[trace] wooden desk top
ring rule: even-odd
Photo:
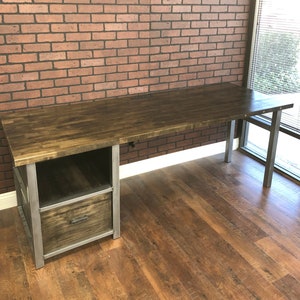
[[[8,114],[2,116],[2,123],[12,153],[15,166],[19,166],[96,149],[171,133],[232,120],[242,119],[248,116],[289,108],[294,106],[285,99],[268,97],[256,92],[227,83],[200,87],[196,87],[114,99],[107,99],[60,106],[46,107],[20,111]]]

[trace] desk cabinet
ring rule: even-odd
[[[119,225],[118,221],[119,207],[119,177],[118,173],[119,157],[119,146],[114,146],[44,161],[31,165],[20,166],[14,168],[16,190],[21,213],[31,240],[36,262],[36,267],[42,267],[45,259],[90,242],[109,235],[119,236]]]

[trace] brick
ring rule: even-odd
[[[39,91],[41,90],[29,90],[31,91],[14,92],[13,95],[13,100],[16,100],[31,99],[40,97],[41,92]]]
[[[199,34],[199,29],[183,29],[182,32],[182,36],[198,36]]]
[[[118,65],[118,72],[128,72],[137,71],[139,67],[138,64],[126,64],[124,65]]]
[[[92,49],[90,50],[97,49],[103,49],[104,47],[104,42],[102,41],[88,41],[86,42],[80,42],[80,50],[88,50]]]
[[[34,33],[49,32],[50,30],[50,28],[48,24],[31,24],[29,25],[21,25],[21,29],[22,33]]]
[[[97,22],[101,23],[116,22],[116,15],[114,14],[93,14],[92,17],[92,22],[95,23],[99,23]]]
[[[2,84],[0,86],[0,92],[11,92],[23,90],[25,89],[25,84],[22,82],[18,83],[14,83]]]
[[[147,55],[141,56],[143,55],[138,55],[136,56],[134,55],[129,57],[129,62],[130,64],[134,63],[138,63],[139,65],[144,62],[148,62],[149,60],[149,56]]]
[[[101,67],[95,67],[94,70],[94,74],[99,74],[114,73],[117,71],[117,67],[115,66],[103,66]]]
[[[54,81],[52,80],[40,80],[38,81],[32,81],[26,82],[26,89],[28,90],[37,89],[37,86],[40,89],[54,87]]]
[[[76,102],[81,101],[81,95],[79,94],[69,94],[71,95],[57,96],[56,99],[56,103],[72,103]]]
[[[79,44],[76,42],[64,42],[60,43],[52,43],[52,51],[63,51],[78,50],[79,48]]]
[[[69,69],[68,72],[68,77],[73,76],[82,76],[91,75],[93,73],[93,69],[91,68],[77,68],[73,69]]]
[[[53,97],[43,97],[45,98],[29,99],[28,102],[28,106],[31,107],[45,106],[52,105],[55,103],[55,98]]]
[[[182,19],[182,17],[184,21],[185,17],[180,14],[170,13],[171,14],[165,13],[164,13],[161,18],[162,18],[162,21],[178,21]],[[200,16],[198,13],[198,18],[199,20]],[[189,13],[188,15],[190,15]],[[149,21],[151,21],[150,19]]]
[[[37,80],[39,76],[38,72],[28,72],[24,73],[21,73],[11,74],[10,78],[11,80],[11,82],[24,81]]]
[[[66,36],[66,41],[84,41],[91,40],[91,38],[92,34],[87,32],[83,33],[76,32],[78,33],[67,33]]]
[[[7,35],[6,38],[6,42],[9,44],[20,44],[31,43],[36,42],[36,35],[34,34],[24,34],[20,35]]]
[[[69,60],[65,61],[55,61],[54,64],[54,68],[57,69],[67,69],[79,67],[80,63],[79,64],[79,60]]]
[[[118,40],[114,41],[106,41],[105,44],[105,48],[127,48],[127,40]]]
[[[206,12],[210,12],[211,10],[211,6],[209,5],[199,4],[201,5],[193,5],[192,8],[192,12],[199,12],[201,13]]]
[[[95,84],[95,88],[96,92],[98,90],[100,90],[115,89],[117,87],[117,83],[115,82],[106,82],[102,83],[97,83]]]
[[[103,24],[98,24],[93,23],[89,24],[79,24],[79,31],[82,32],[92,32],[103,31]]]
[[[49,52],[47,53],[40,53],[39,56],[39,60],[42,61],[46,61],[61,60],[65,60],[66,58],[66,53],[64,52]]]
[[[103,12],[103,6],[101,5],[79,5],[78,8],[78,12],[81,13],[99,13]],[[88,2],[89,4],[89,1]]]
[[[139,39],[135,40],[130,40],[128,41],[128,45],[130,48],[135,47],[149,47],[150,45],[150,40],[148,39]],[[147,51],[149,51],[148,49]]]
[[[106,93],[106,97],[116,97],[123,96],[128,94],[128,90],[126,89],[118,89],[116,90],[107,90]]]
[[[159,29],[170,29],[171,27],[171,22],[151,22],[151,28],[152,30]]]
[[[88,14],[66,14],[65,17],[65,22],[70,23],[87,23],[91,22],[91,16]]]
[[[23,109],[27,107],[27,102],[23,100],[24,101],[12,101],[8,102],[0,103],[0,111],[10,111],[14,110]],[[7,186],[6,182],[5,184],[4,182],[5,186]]]
[[[38,23],[62,23],[63,21],[63,15],[59,14],[36,14],[35,16],[37,24]]]
[[[21,51],[21,46],[19,45],[4,45],[0,46],[0,53],[3,54],[20,53]]]
[[[128,73],[126,72],[120,72],[116,73],[106,74],[106,78],[105,76],[106,81],[116,81],[116,82],[120,80],[127,80],[128,78]]]
[[[139,18],[138,14],[121,14],[117,15],[116,21],[119,22],[136,22],[140,19]]]
[[[180,66],[189,66],[197,64],[197,60],[195,59],[184,59],[186,60],[181,60],[180,62]]]
[[[0,4],[0,10],[2,14],[9,13],[16,13],[17,11],[17,5],[15,4]]]
[[[40,74],[40,78],[43,79],[59,78],[66,77],[67,73],[66,70],[53,70],[51,71],[42,71]]]
[[[189,53],[185,52],[180,52],[182,53],[172,53],[171,56],[171,60],[180,60],[185,59],[189,57]]]
[[[110,57],[112,58],[107,58],[106,61],[106,65],[117,65],[126,64],[128,60],[127,57]]]
[[[85,60],[81,60],[81,66],[83,67],[96,66],[100,66],[104,65],[104,59],[100,58],[96,58],[98,59],[91,59]]]
[[[58,79],[53,82],[55,82],[55,86],[57,87],[68,86],[76,85],[80,84],[80,78],[78,77],[76,78],[66,78]]]
[[[190,5],[174,5],[173,8],[173,12],[182,12],[180,13],[187,12],[191,12],[192,10],[192,6]]]
[[[217,27],[222,27],[220,28],[225,27],[226,27],[226,21],[210,21],[209,23],[209,27],[212,28]]]
[[[43,97],[54,96],[59,95],[68,94],[68,88],[66,87],[54,87],[56,88],[43,89],[42,91],[42,95]]]
[[[31,13],[31,15],[27,14],[28,15],[13,14],[9,14],[11,15],[4,15],[4,23],[14,23],[12,24],[21,23],[21,24],[28,23],[33,23],[34,21],[34,17]]]
[[[138,80],[134,79],[130,80],[128,80],[120,81],[118,82],[118,86],[119,88],[123,88],[127,87],[125,88],[136,86],[138,86]]]
[[[145,6],[147,5],[132,5],[134,6],[129,6],[129,11],[127,12],[132,13],[149,13],[150,11],[150,7],[149,5]]]
[[[77,26],[77,24],[51,24],[51,31],[54,32],[61,32],[65,33],[70,32],[76,32],[78,31]]]
[[[149,76],[148,71],[138,71],[134,72],[130,72],[129,75],[129,79],[132,79],[145,78]]]
[[[106,77],[102,76],[96,75],[98,76],[92,75],[94,76],[86,76],[82,77],[82,84],[88,84],[93,83],[104,82],[105,78]]]
[[[0,30],[1,34],[7,34],[20,33],[20,26],[18,25],[0,25]]]
[[[19,6],[18,4],[19,10],[19,11],[21,14],[26,13],[48,13],[48,5],[46,4],[20,4]]]
[[[7,74],[11,73],[22,72],[23,70],[23,65],[21,64],[5,64],[7,65],[0,66],[0,74]]]
[[[45,34],[38,34],[37,37],[38,42],[60,42],[64,41],[65,38],[63,33],[49,33]]]
[[[77,11],[77,7],[76,5],[66,4],[50,4],[50,13],[64,13],[68,14],[69,13],[76,13]]]
[[[115,32],[93,32],[92,35],[92,39],[95,40],[115,40],[116,38],[117,33]],[[130,38],[130,32],[128,36],[127,33],[129,32],[124,32],[124,37],[122,38],[121,35],[118,35],[119,40],[120,39],[126,38]],[[119,32],[118,34],[120,34]]]
[[[38,44],[25,44],[23,47],[23,52],[34,52],[38,53],[39,52],[46,52],[51,51],[50,43],[42,43]]]
[[[107,23],[103,25],[105,26],[104,27],[105,31],[116,31],[127,30],[127,23]],[[130,27],[129,30],[131,30]]]
[[[103,91],[97,91],[93,92],[83,93],[82,98],[84,100],[91,100],[100,99],[105,97],[105,92]]]
[[[37,61],[37,55],[36,53],[32,53],[30,54],[13,54],[9,55],[8,59],[9,63],[17,63],[28,62],[32,62]]]
[[[94,87],[93,88],[93,84],[87,84],[85,85],[81,84],[79,85],[71,86],[69,87],[70,93],[81,93],[93,91]]]
[[[92,58],[93,56],[93,52],[91,51],[75,51],[73,52],[67,52],[67,58],[70,59],[75,59]]]
[[[129,12],[127,10],[127,5],[104,5],[104,13],[125,13]]]

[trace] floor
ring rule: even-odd
[[[27,240],[16,208],[0,211],[0,299],[168,299],[300,299],[300,188],[299,183],[291,181],[275,173],[271,189],[262,188],[264,166],[254,160],[234,150],[232,164],[223,163],[223,155],[218,155],[170,167],[125,179],[121,181],[121,238],[114,240],[106,238],[47,261],[44,268],[35,270]]]

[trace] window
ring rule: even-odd
[[[277,151],[277,157],[275,164],[281,169],[286,171],[298,179],[300,178],[300,80],[300,2],[297,0],[257,0],[254,33],[252,44],[248,82],[249,87],[265,94],[286,94],[286,97],[294,102],[294,108],[283,111]],[[246,122],[242,147],[256,155],[264,159],[266,156],[268,130],[268,126],[271,116],[266,114],[259,117],[253,120],[254,125]]]

